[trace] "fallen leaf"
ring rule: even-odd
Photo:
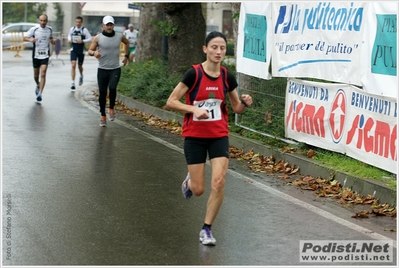
[[[264,115],[264,119],[267,123],[271,124],[269,123],[272,123],[271,117],[272,119],[272,113],[270,112],[269,112]]]
[[[355,215],[352,216],[352,218],[369,218],[368,213],[369,215],[369,211],[359,211],[361,212],[356,212]]]
[[[316,156],[316,152],[314,152],[311,148],[309,151],[308,149],[307,156],[310,158],[314,158],[315,154]]]

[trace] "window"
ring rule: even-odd
[[[6,30],[6,32],[20,32],[21,30],[21,29],[20,25],[15,25],[8,27]]]
[[[26,32],[31,28],[34,26],[30,25],[22,25],[22,32]]]

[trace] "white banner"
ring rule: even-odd
[[[370,2],[367,14],[365,21],[366,31],[364,31],[364,38],[365,42],[362,51],[362,62],[361,66],[362,70],[361,81],[363,85],[363,89],[367,92],[379,95],[397,98],[398,94],[397,63],[397,23],[398,3],[394,2]]]
[[[365,17],[365,9],[366,3],[358,2],[276,2],[272,3],[273,35],[272,58],[272,75],[280,77],[307,77],[357,85],[361,85],[360,78],[360,62],[362,41]]]
[[[332,84],[304,81],[297,79],[289,79],[287,84],[285,114],[285,127],[286,137],[325,149],[342,153],[361,161],[393,173],[397,173],[397,99],[366,93],[354,86],[343,84]]]
[[[238,30],[237,51],[236,60],[237,58],[237,72],[264,79],[271,79],[271,75],[268,71],[270,63],[272,40],[270,28],[271,27],[271,4],[268,2],[242,2],[241,4]]]

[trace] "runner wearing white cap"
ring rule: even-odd
[[[121,67],[119,61],[120,44],[125,43],[125,56],[123,60],[123,67],[127,64],[129,41],[122,33],[118,33],[114,31],[114,18],[110,16],[105,16],[103,19],[103,26],[102,24],[103,31],[94,37],[88,52],[89,56],[93,56],[99,60],[99,63],[97,75],[97,79],[99,90],[100,120],[100,126],[105,127],[106,125],[106,111],[105,113],[107,93],[109,87],[109,117],[112,122],[115,118],[115,114],[114,109],[117,91],[116,91],[119,81],[121,73]]]

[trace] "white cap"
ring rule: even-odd
[[[111,16],[105,16],[103,19],[103,24],[105,24],[105,25],[109,23],[115,24],[114,23],[114,18]]]
[[[133,27],[135,26],[133,24],[129,24],[128,27],[128,28]]]

